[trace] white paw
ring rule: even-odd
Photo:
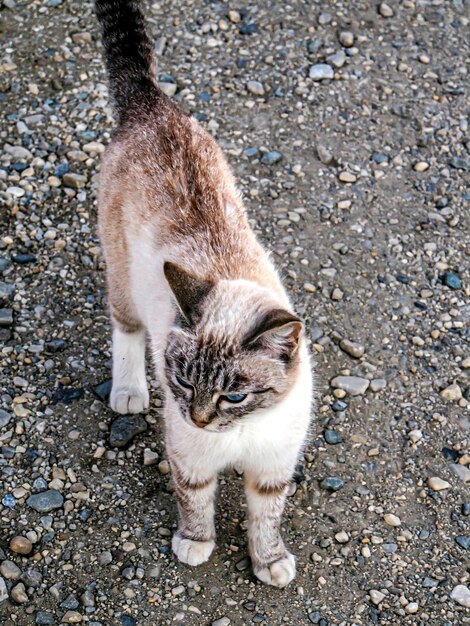
[[[173,551],[180,561],[191,566],[196,566],[206,562],[209,558],[215,546],[215,542],[213,540],[205,541],[199,541],[183,538],[175,534],[172,540],[172,547]]]
[[[129,388],[114,388],[113,386],[110,396],[110,405],[112,410],[120,414],[135,414],[141,412],[149,407],[149,394],[147,389]]]
[[[277,587],[282,588],[288,585],[296,576],[295,558],[292,554],[288,553],[287,556],[275,562],[268,567],[253,570],[258,579],[267,584]]]

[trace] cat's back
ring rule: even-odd
[[[210,264],[216,272],[225,277],[236,277],[243,273],[253,273],[269,262],[249,226],[247,216],[231,170],[220,148],[212,136],[168,98],[159,96],[155,102],[147,102],[139,110],[131,111],[114,136],[104,156],[102,166],[100,211],[106,212],[108,206],[121,213],[116,223],[135,232],[145,226],[146,233],[151,232],[157,246],[178,248],[193,257],[196,264],[201,259]]]

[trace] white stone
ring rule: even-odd
[[[266,93],[265,92],[263,85],[259,81],[253,80],[249,80],[246,86],[246,87],[248,91],[254,95],[258,96],[262,96]]]
[[[466,585],[460,584],[455,587],[452,591],[450,597],[459,604],[467,608],[470,608],[470,590]]]
[[[384,515],[384,520],[386,524],[391,526],[393,527],[397,527],[401,526],[401,521],[399,517],[393,514],[388,513]]]
[[[5,581],[0,575],[0,603],[1,603],[8,599],[8,593]]]
[[[317,64],[311,66],[309,70],[309,76],[312,80],[316,82],[321,81],[326,79],[330,79],[330,80],[334,78],[334,70],[330,65],[326,64]]]
[[[428,485],[432,490],[437,491],[445,490],[451,488],[451,484],[446,481],[438,477],[430,477],[428,480]]]
[[[464,465],[458,464],[451,464],[450,467],[453,472],[462,480],[466,483],[470,481],[470,469]]]
[[[377,590],[370,590],[369,593],[371,600],[373,604],[378,605],[384,600],[385,596],[386,595]]]
[[[408,435],[409,439],[414,443],[416,443],[420,440],[422,439],[423,435],[422,431],[418,429],[409,432]]]
[[[159,85],[160,89],[169,97],[170,97],[174,96],[177,90],[177,84],[169,82],[160,82]]]
[[[370,381],[366,379],[354,376],[336,376],[331,382],[331,387],[342,389],[348,393],[353,396],[360,395],[364,394],[369,387]]]
[[[460,387],[455,383],[453,383],[441,392],[440,395],[444,399],[452,401],[459,401],[462,397],[462,392]]]

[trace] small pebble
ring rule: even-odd
[[[384,600],[385,596],[386,595],[377,590],[370,590],[369,593],[370,598],[373,604],[378,605]]]
[[[10,594],[12,599],[21,604],[28,602],[29,599],[26,593],[24,584],[21,582],[14,586],[11,590]]]
[[[330,65],[322,63],[320,64],[312,65],[309,70],[309,76],[313,81],[317,82],[325,80],[332,80],[334,77],[334,70]]]
[[[48,490],[40,493],[34,494],[27,499],[26,504],[40,513],[47,513],[53,510],[59,509],[63,506],[64,500],[63,496],[58,491],[53,489]]]
[[[122,448],[129,444],[137,435],[146,431],[148,427],[146,420],[142,416],[138,415],[128,416],[127,415],[118,417],[112,424],[109,439],[109,443],[111,447]]]
[[[370,383],[368,379],[361,378],[356,376],[338,376],[333,378],[331,382],[331,387],[341,389],[345,391],[352,396],[363,395],[368,388]]]
[[[417,172],[423,172],[429,169],[429,163],[422,161],[420,161],[415,164],[413,169]]]
[[[450,595],[451,599],[453,600],[462,606],[470,609],[470,590],[466,585],[460,584],[453,589]]]
[[[350,183],[354,183],[357,181],[357,177],[353,174],[347,171],[342,171],[338,176],[338,177],[341,182]]]
[[[453,401],[459,401],[462,397],[462,391],[459,385],[458,386],[455,382],[440,392],[440,396],[446,400]]]
[[[324,478],[321,482],[321,488],[328,490],[335,492],[340,490],[344,486],[344,482],[341,478],[332,476],[333,477],[328,477]]]
[[[351,356],[355,358],[359,358],[364,355],[365,350],[364,346],[358,343],[351,341],[347,339],[340,340],[340,348],[345,352]]]
[[[339,41],[344,47],[349,48],[353,46],[354,42],[354,36],[353,32],[349,31],[341,31],[339,35]]]
[[[20,536],[16,536],[11,539],[9,546],[11,551],[20,554],[24,555],[28,555],[32,550],[33,546],[30,540],[24,537]]]
[[[394,11],[387,3],[383,2],[379,5],[379,12],[382,17],[386,18],[390,18],[394,16]]]
[[[18,580],[21,576],[21,571],[19,567],[13,562],[8,560],[6,560],[1,563],[0,568],[0,573],[5,579],[10,580]]]
[[[450,489],[451,487],[450,483],[438,477],[430,477],[428,480],[428,485],[432,490],[436,491],[440,491]]]
[[[253,80],[249,80],[246,86],[248,91],[254,95],[258,96],[262,96],[266,93],[264,87],[261,82]]]
[[[331,445],[336,445],[342,442],[342,438],[340,434],[335,431],[331,429],[325,429],[324,433],[324,437],[326,442]]]
[[[384,520],[386,524],[393,527],[397,527],[401,526],[401,521],[399,517],[393,514],[384,514]]]

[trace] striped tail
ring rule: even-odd
[[[109,77],[110,88],[115,110],[120,121],[129,107],[144,96],[156,92],[157,88],[154,82],[152,70],[153,54],[153,46],[146,29],[144,16],[142,12],[140,0],[95,0],[96,14],[101,27],[102,37],[105,52],[104,56]]]

